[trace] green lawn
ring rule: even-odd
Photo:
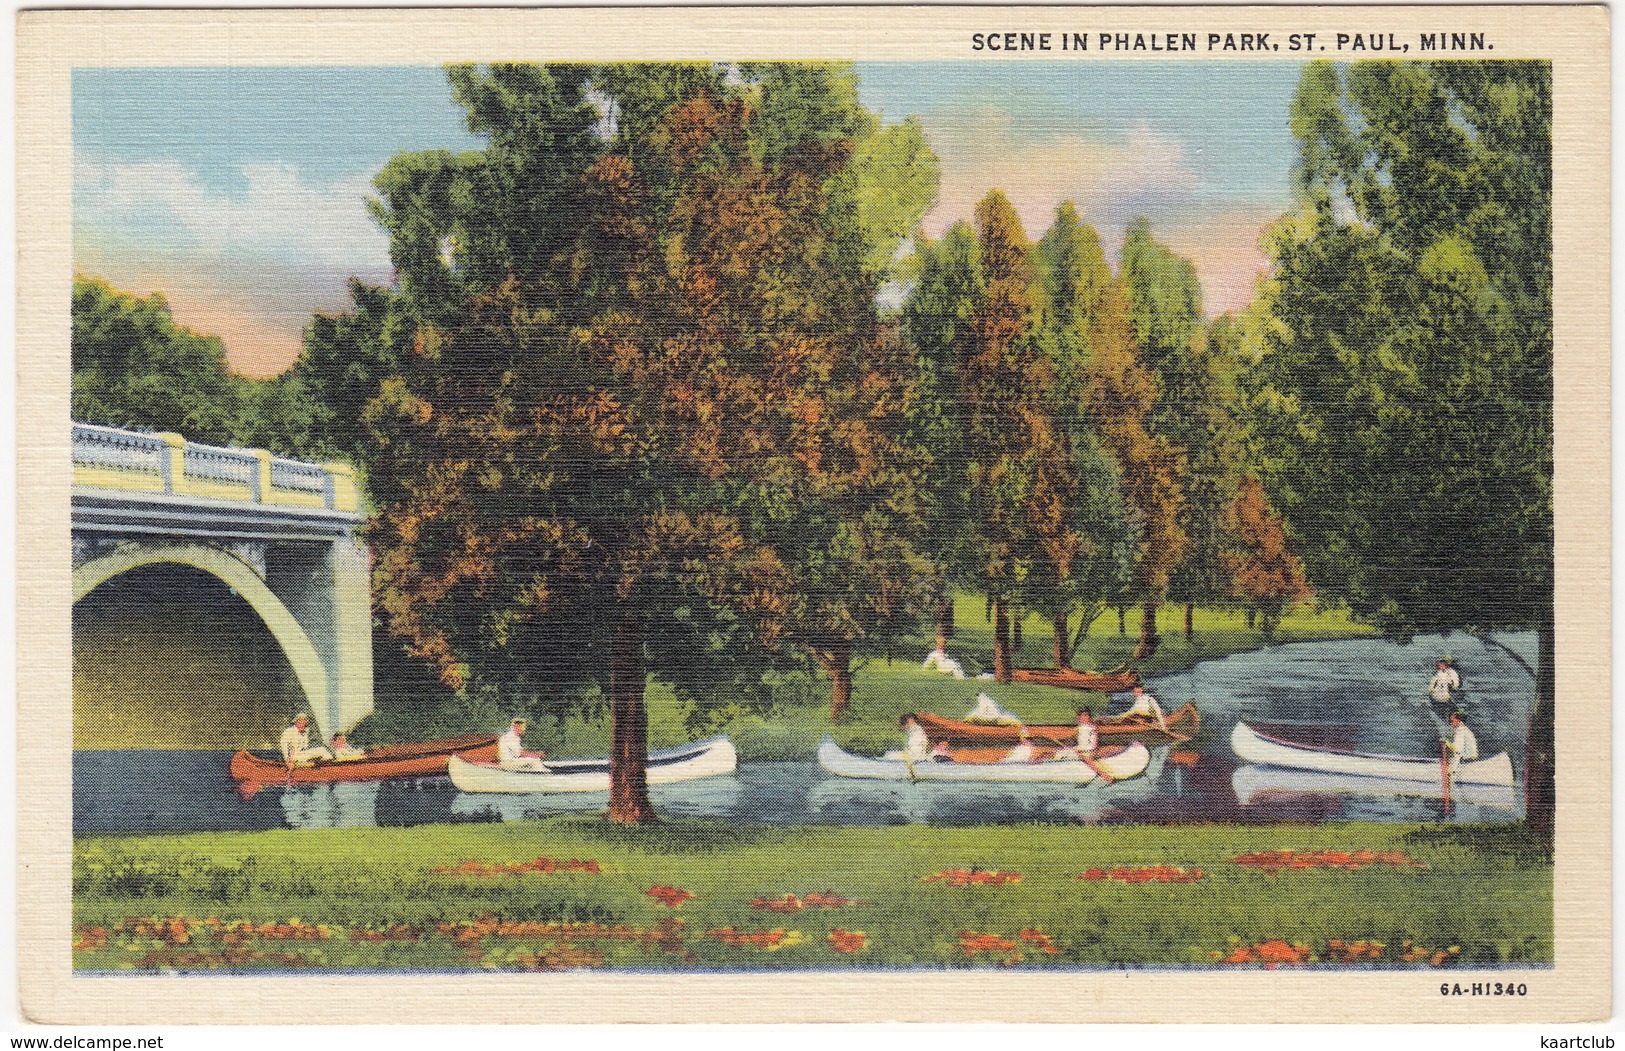
[[[1518,827],[1442,828],[1391,825],[1130,827],[1035,825],[946,829],[925,827],[777,829],[704,821],[628,829],[578,817],[541,822],[80,839],[74,854],[75,967],[82,969],[412,969],[969,967],[1230,966],[1222,958],[1347,964],[1350,943],[1364,942],[1361,966],[1541,964],[1552,960],[1551,869]],[[1346,868],[1305,867],[1267,871],[1234,859],[1279,850],[1345,852]],[[1187,882],[1076,878],[1090,870],[1171,877]],[[777,912],[751,902],[783,902],[789,894],[807,908]],[[501,866],[527,862],[530,871],[501,871]]]

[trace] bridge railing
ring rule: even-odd
[[[352,467],[341,463],[313,463],[274,456],[266,450],[221,447],[186,441],[181,435],[167,432],[144,432],[75,422],[72,428],[74,485],[157,492],[198,497],[317,508],[356,513],[360,505]]]

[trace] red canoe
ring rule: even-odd
[[[1129,690],[1140,682],[1139,676],[1132,670],[1108,673],[1079,671],[1069,668],[1015,668],[1012,673],[1013,680],[1050,686],[1109,693]]]
[[[396,777],[425,777],[446,775],[449,757],[455,753],[473,761],[495,761],[498,734],[480,734],[450,739],[382,746],[368,750],[362,758],[347,760],[319,760],[290,769],[279,759],[267,759],[242,750],[233,755],[230,765],[231,774],[244,798],[249,798],[265,787],[386,779]]]
[[[932,742],[947,740],[951,746],[1011,746],[1019,740],[1022,726],[967,722],[929,713],[913,713]],[[1134,736],[1147,740],[1161,740],[1181,743],[1192,738],[1199,728],[1199,715],[1193,703],[1187,703],[1166,717],[1167,730],[1160,729],[1151,718],[1140,716],[1104,717],[1096,723],[1101,738]],[[1056,744],[1069,746],[1076,742],[1077,724],[1064,725],[1031,725],[1024,727],[1035,744]]]

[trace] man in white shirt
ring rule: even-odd
[[[1156,699],[1144,690],[1143,686],[1137,685],[1133,687],[1133,701],[1125,716],[1141,716],[1153,719],[1159,728],[1166,730],[1166,721],[1164,713]]]
[[[903,717],[905,732],[904,757],[908,763],[923,763],[933,761],[932,747],[927,734],[914,716],[910,714]]]
[[[1429,688],[1430,698],[1437,703],[1446,704],[1452,701],[1454,692],[1460,690],[1461,684],[1459,673],[1446,659],[1442,658],[1436,662],[1436,671],[1431,680]]]
[[[1479,749],[1474,732],[1465,724],[1460,713],[1452,711],[1449,720],[1453,733],[1451,740],[1443,742],[1449,754],[1450,773],[1454,776],[1462,762],[1468,762],[1478,759]]]
[[[522,738],[527,725],[523,718],[513,720],[508,731],[501,735],[498,744],[498,756],[499,766],[504,769],[546,772],[546,768],[542,761],[545,757],[545,753],[524,751],[522,745]]]
[[[319,745],[314,748],[310,746],[308,733],[309,719],[305,713],[300,713],[295,718],[292,724],[283,731],[279,743],[280,750],[285,764],[290,768],[319,759],[331,760],[333,756],[328,749]]]

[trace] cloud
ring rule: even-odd
[[[1276,214],[1257,209],[1235,209],[1169,226],[1152,232],[1174,251],[1192,260],[1202,285],[1205,311],[1210,317],[1245,307],[1253,298],[1257,280],[1268,271],[1268,260],[1259,244],[1264,229],[1280,217]]]
[[[75,267],[134,294],[164,291],[178,322],[202,333],[222,336],[232,366],[249,375],[271,375],[284,369],[298,354],[302,332],[315,309],[340,310],[348,304],[347,282],[351,274],[372,281],[388,280],[387,239],[366,214],[363,202],[370,190],[370,175],[358,175],[325,187],[309,185],[296,167],[282,162],[242,167],[245,190],[231,194],[207,186],[192,169],[170,162],[107,164],[77,163],[74,189]]]
[[[926,135],[943,161],[939,202],[925,220],[927,233],[936,236],[955,221],[971,218],[976,204],[994,187],[1004,192],[1017,210],[1030,237],[1036,239],[1048,226],[1060,201],[1072,200],[1086,221],[1098,223],[1114,221],[1138,203],[1185,198],[1198,186],[1199,177],[1186,160],[1184,144],[1141,123],[1124,133],[1083,134],[1075,131],[1039,130],[1018,126],[1004,109],[986,108],[967,113],[935,115]]]

